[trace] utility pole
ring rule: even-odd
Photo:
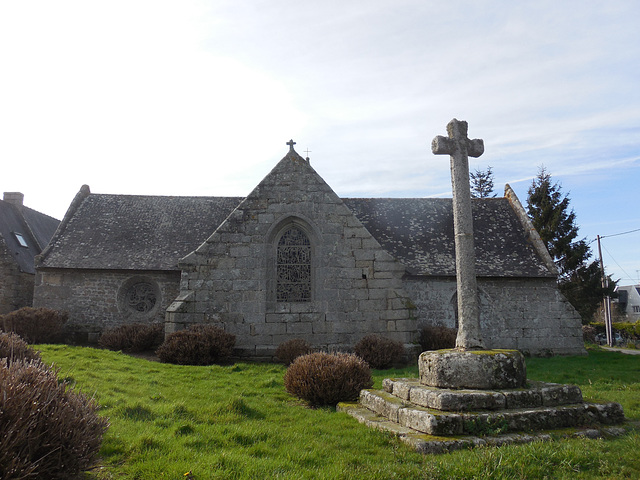
[[[611,315],[611,299],[607,294],[604,298],[604,317],[605,327],[607,339],[607,345],[611,347],[613,346],[613,337]],[[603,263],[602,253],[601,248],[601,237],[597,234],[597,242],[598,246],[599,260],[601,272],[601,280],[602,288],[605,289],[608,287],[608,279],[605,274]]]

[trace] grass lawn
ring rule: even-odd
[[[424,456],[413,452],[388,434],[370,430],[345,414],[329,409],[310,409],[285,391],[283,385],[284,366],[268,364],[238,363],[233,365],[197,367],[163,364],[104,350],[56,345],[36,346],[47,362],[54,362],[61,370],[59,375],[87,394],[96,396],[101,406],[101,413],[110,418],[111,425],[105,437],[101,453],[101,466],[86,477],[93,480],[120,479],[239,479],[243,478],[356,479],[537,478],[640,478],[640,434],[637,430],[620,438],[605,440],[571,440],[496,448],[481,448],[438,456]],[[588,357],[527,358],[529,379],[578,384],[587,400],[620,401],[628,418],[640,421],[640,357],[592,349]],[[375,386],[379,388],[384,377],[417,376],[417,366],[400,370],[374,371]]]

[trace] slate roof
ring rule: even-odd
[[[240,202],[242,197],[187,197],[90,194],[82,201],[63,227],[64,231],[59,232],[39,267],[127,270],[144,270],[163,271],[178,270],[177,261],[195,249],[210,236]]]
[[[0,199],[0,233],[9,250],[13,255],[21,271],[35,275],[34,259],[49,242],[60,222],[56,219],[25,206],[18,206]],[[27,247],[21,246],[14,233],[19,233],[26,242]]]
[[[386,250],[406,265],[409,275],[455,276],[455,261],[452,199],[426,198],[345,198],[344,202],[347,206]],[[526,237],[526,231],[506,198],[472,199],[476,259],[476,275],[488,277],[550,277],[554,276],[548,269]]]
[[[242,201],[242,197],[174,197],[89,194],[79,205],[44,256],[42,267],[129,270],[178,270],[177,262],[204,242]],[[428,198],[394,199],[370,199],[346,198],[344,202],[385,249],[406,265],[409,275],[455,276],[452,200]],[[546,277],[553,276],[527,240],[525,231],[506,198],[473,199],[477,265],[478,276],[513,277]]]

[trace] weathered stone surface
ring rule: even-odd
[[[564,405],[574,403],[582,403],[583,399],[581,389],[574,385],[546,384],[547,385],[540,388],[543,406],[547,406]]]
[[[586,404],[587,411],[590,418],[596,422],[608,425],[618,424],[624,421],[624,414],[621,404],[615,402],[604,404],[596,404],[592,403]]]
[[[418,405],[443,411],[450,411],[457,412],[479,410],[490,410],[503,409],[505,405],[505,397],[499,392],[462,390],[456,391],[439,389],[434,387],[421,386],[412,388],[410,392],[410,401]]]
[[[580,427],[594,425],[606,425],[619,424],[624,421],[624,415],[619,404],[613,403],[602,405],[581,403],[562,406],[549,406],[524,408],[470,411],[465,411],[443,411],[417,405],[412,401],[408,403],[387,392],[380,390],[362,390],[360,397],[360,406],[390,421],[419,432],[431,435],[491,435],[518,432]],[[409,389],[412,394],[420,390],[420,386]],[[496,395],[501,392],[491,392]]]
[[[518,350],[528,355],[536,356],[550,353],[568,355],[586,355],[581,332],[581,321],[579,316],[558,291],[556,278],[512,278],[508,280],[495,278],[477,277],[480,311],[480,322],[482,331],[491,331],[491,335],[484,338],[487,349],[505,348]],[[409,278],[404,280],[404,288],[416,306],[416,314],[419,319],[435,319],[440,325],[454,329],[457,321],[456,288],[455,278],[441,278],[429,284],[429,288],[425,288],[421,280],[417,278]],[[549,308],[555,304],[568,307],[561,310]],[[555,332],[550,335],[542,332]]]
[[[463,424],[461,415],[453,413],[446,414],[433,410],[420,407],[407,407],[398,410],[398,422],[402,425],[427,434],[434,435],[458,435],[463,433]]]
[[[484,390],[452,389],[432,387],[421,384],[418,379],[404,378],[388,378],[383,380],[383,387],[385,391],[405,401],[409,401],[420,406],[448,411],[467,411],[512,409],[575,404],[582,403],[582,392],[578,386],[531,381],[526,388],[495,390]]]
[[[526,369],[523,356],[520,352],[513,350],[473,351],[441,350],[423,352],[419,358],[420,382],[424,385],[443,388],[498,389],[525,387],[526,382]]]
[[[540,389],[521,389],[519,390],[504,390],[502,392],[505,397],[505,407],[511,409],[521,408],[538,407],[543,405],[542,400],[542,395]]]
[[[468,406],[462,406],[467,411],[444,411],[417,405],[414,401],[406,402],[387,392],[380,390],[362,390],[360,397],[361,406],[390,421],[429,435],[488,435],[498,433],[517,432],[579,427],[599,424],[604,425],[621,424],[624,420],[624,415],[619,404],[615,403],[603,404],[573,404],[561,406],[547,406],[523,408],[469,411]],[[412,395],[421,390],[419,386],[410,390]],[[462,394],[457,400],[465,398]],[[491,392],[496,395],[501,392]]]
[[[406,267],[385,251],[371,234],[307,162],[292,149],[262,181],[194,252],[181,261],[180,266],[184,270],[182,292],[193,291],[195,295],[184,299],[172,312],[171,324],[189,323],[193,311],[216,312],[218,323],[229,331],[237,324],[251,323],[249,334],[237,336],[238,352],[251,352],[258,357],[272,350],[264,347],[277,345],[288,338],[303,338],[317,348],[332,350],[348,350],[366,334],[377,333],[408,345],[415,341],[418,333],[417,321],[412,314],[413,305],[403,289],[402,280]],[[309,295],[302,301],[284,301],[276,296],[276,270],[277,244],[283,233],[293,227],[302,231],[310,243],[310,266]],[[211,284],[212,277],[234,280],[230,285]]]
[[[425,454],[440,454],[462,449],[484,446],[500,446],[510,444],[523,444],[535,441],[551,441],[555,438],[566,438],[573,437],[591,439],[606,437],[619,436],[627,432],[625,427],[592,428],[577,428],[573,431],[561,430],[546,430],[541,432],[523,433],[512,433],[487,435],[481,437],[473,435],[463,435],[449,438],[445,437],[428,435],[389,421],[356,403],[339,403],[337,407],[337,411],[346,413],[371,428],[387,431],[397,436],[399,440],[418,452]]]
[[[372,411],[394,422],[398,423],[398,411],[406,405],[401,400],[385,392],[380,391],[362,390],[360,393],[360,403]]]
[[[475,264],[475,255],[469,174],[468,156],[479,157],[484,151],[484,145],[482,140],[469,140],[467,136],[468,123],[454,119],[447,124],[448,138],[437,136],[432,143],[432,150],[434,154],[446,154],[450,155],[451,178],[453,191],[453,205],[456,260],[457,297],[459,320],[458,333],[456,343],[456,347],[463,349],[481,349],[485,348],[480,329],[480,315],[477,297],[477,288]]]

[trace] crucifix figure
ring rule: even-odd
[[[470,189],[468,156],[479,157],[484,151],[484,145],[483,140],[479,139],[470,140],[467,135],[468,127],[467,122],[452,119],[447,126],[448,137],[436,136],[432,142],[432,153],[437,154],[450,154],[450,162],[453,193],[453,204],[456,268],[458,317],[458,332],[456,342],[456,348],[462,350],[483,349],[484,345],[480,331],[479,309],[475,268],[475,257]]]

